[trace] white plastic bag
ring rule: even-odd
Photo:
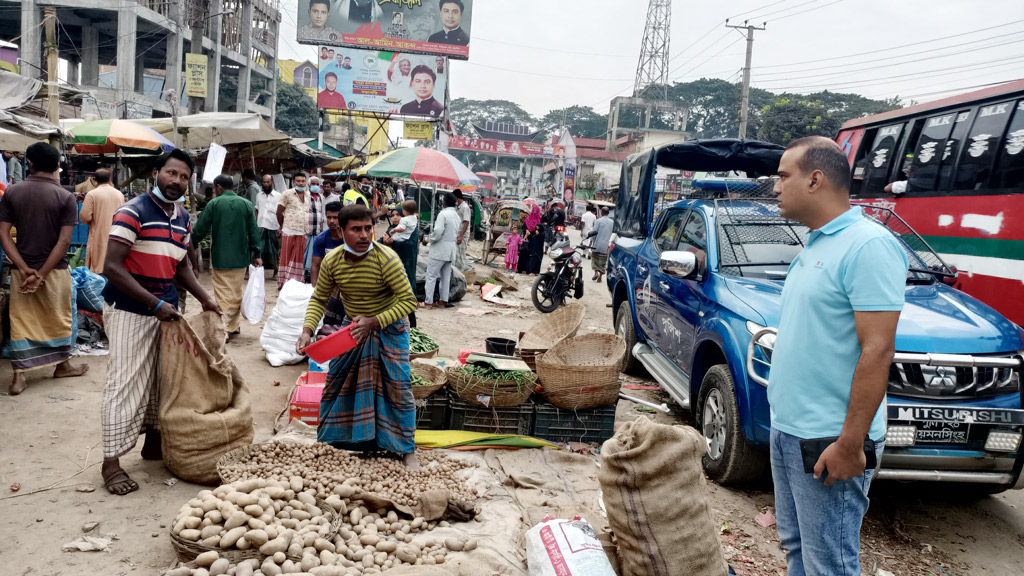
[[[295,346],[302,332],[307,307],[314,290],[313,286],[294,280],[289,280],[279,293],[278,300],[265,325],[260,338],[261,347],[265,350],[267,359],[272,366],[292,365],[304,361],[306,357],[295,352]]]
[[[246,288],[244,292],[241,306],[243,315],[251,324],[256,325],[261,321],[265,312],[266,303],[265,276],[264,268],[249,265],[249,279]]]
[[[526,545],[529,576],[615,576],[615,572],[593,528],[588,522],[577,517],[572,520],[546,518],[528,531]]]

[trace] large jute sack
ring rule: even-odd
[[[610,526],[617,540],[622,576],[726,576],[728,569],[720,548],[707,500],[707,486],[702,470],[701,458],[707,446],[703,437],[692,428],[657,424],[644,417],[622,426],[603,446],[599,479]]]
[[[217,461],[227,451],[253,443],[253,421],[249,389],[240,372],[226,352],[226,330],[221,316],[212,312],[204,312],[196,317],[161,324],[162,334],[160,353],[160,406],[159,415],[164,463],[170,471],[183,480],[204,484],[218,483]]]

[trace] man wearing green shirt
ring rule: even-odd
[[[214,179],[214,198],[206,205],[193,229],[193,245],[197,247],[207,234],[212,233],[211,259],[215,299],[222,310],[228,335],[235,335],[240,333],[240,308],[245,284],[244,275],[251,261],[258,267],[263,265],[260,256],[260,236],[252,203],[234,193],[234,182],[229,176],[221,175]]]
[[[260,190],[260,186],[257,182],[257,177],[255,173],[252,169],[245,169],[242,175],[245,191],[245,198],[249,200],[251,205],[255,206],[256,200]]]

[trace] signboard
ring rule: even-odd
[[[404,138],[409,139],[433,141],[433,123],[429,122],[415,122],[407,121],[403,123],[404,125]]]
[[[91,96],[83,96],[82,101],[82,113],[84,118],[87,115],[94,115],[99,119],[113,119],[120,118],[120,107],[117,103],[104,100],[98,100]]]
[[[452,136],[449,141],[448,148],[453,149],[519,156],[555,158],[562,158],[565,154],[565,147],[560,145],[503,141],[462,136]]]
[[[335,59],[331,61],[323,58],[325,51],[321,50],[319,74],[318,106],[322,108],[437,118],[441,118],[444,114],[448,84],[447,69],[444,58],[426,55],[349,49],[335,49]]]
[[[430,54],[466,60],[469,54],[470,30],[473,0],[298,0],[297,39],[299,43]]]
[[[201,54],[185,53],[185,62],[186,96],[193,97],[205,98],[207,95],[207,56]]]

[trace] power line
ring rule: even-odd
[[[781,9],[771,12],[764,14],[760,14],[755,17],[759,19],[764,18],[768,16],[784,12],[798,8],[804,6],[818,2],[819,0],[809,0],[809,1],[786,8]]]
[[[1024,19],[1011,22],[960,33],[902,45],[841,56],[818,59],[791,63],[760,66],[763,68],[773,68],[793,66],[829,61],[885,52],[933,42],[945,41],[950,39],[1013,25],[1024,22]]]
[[[937,91],[900,96],[901,99],[916,98],[916,97],[927,96],[950,93],[960,93],[969,90],[993,86],[1024,80],[1024,78],[1018,77],[999,81],[960,87]]]
[[[835,0],[832,2],[795,13],[786,15],[775,19],[769,20],[769,22],[776,22],[788,18],[796,16],[820,9],[842,2],[844,0]]]
[[[699,69],[701,67],[712,59],[719,55],[726,50],[745,38],[741,37],[735,39],[732,43],[728,44],[719,51],[702,62],[675,78],[676,81],[686,76],[695,70]]]
[[[725,20],[733,20],[738,17],[765,9],[788,1],[789,0],[777,0],[777,1],[767,5],[756,8],[743,12],[737,14],[729,17]],[[759,18],[762,16],[756,16]]]

